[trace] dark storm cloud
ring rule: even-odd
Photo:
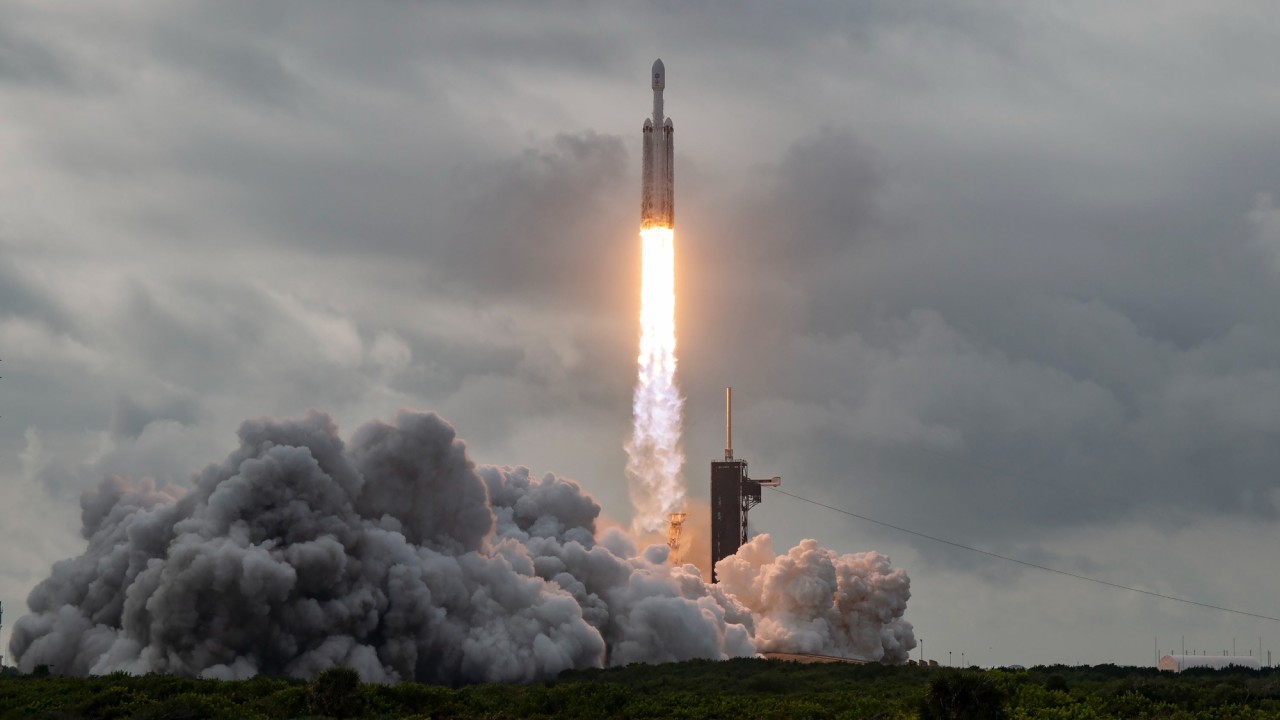
[[[0,80],[36,88],[64,86],[72,82],[72,73],[67,67],[65,61],[37,38],[28,33],[18,11],[0,9]]]
[[[152,422],[163,421],[171,421],[183,424],[193,424],[198,417],[198,404],[194,397],[186,396],[174,396],[151,399],[137,399],[121,395],[117,400],[111,428],[113,433],[118,436],[137,438]]]
[[[278,105],[287,108],[296,107],[301,95],[308,91],[305,81],[290,70],[280,53],[262,34],[253,40],[246,40],[242,35],[224,36],[211,32],[209,26],[178,25],[155,32],[151,40],[153,53],[194,76],[218,82],[222,90],[243,100]]]
[[[558,135],[547,149],[531,149],[514,158],[455,176],[459,199],[450,215],[443,247],[431,258],[437,262],[435,274],[456,293],[515,296],[528,300],[542,300],[551,295],[565,301],[583,297],[563,290],[570,284],[602,292],[615,285],[619,271],[633,264],[634,249],[626,231],[636,210],[627,153],[620,137],[587,135]]]
[[[1280,355],[1280,306],[1276,278],[1252,239],[1224,212],[1220,227],[1151,222],[1149,205],[1105,209],[1109,222],[1098,222],[1092,204],[1075,200],[1065,226],[1003,227],[995,211],[987,220],[1003,237],[977,236],[969,226],[938,224],[936,237],[905,225],[881,224],[884,179],[852,136],[826,134],[796,142],[779,167],[786,188],[770,190],[769,215],[781,221],[740,227],[732,237],[738,257],[786,257],[788,262],[723,300],[739,318],[787,324],[768,362],[751,361],[750,377],[778,401],[761,409],[781,431],[762,442],[765,453],[783,452],[790,437],[807,449],[791,459],[828,500],[856,502],[893,520],[910,517],[958,537],[987,539],[1041,534],[1058,527],[1117,523],[1136,516],[1169,528],[1203,512],[1274,520],[1278,510],[1272,468],[1280,459]],[[1177,218],[1180,197],[1163,198],[1156,212]],[[1052,245],[1065,235],[1074,246],[1066,255]],[[709,346],[733,346],[728,336]]]
[[[244,355],[247,349],[258,349],[282,320],[271,298],[255,290],[239,288],[232,292],[213,284],[191,284],[184,287],[179,299],[158,297],[155,291],[140,283],[133,283],[125,292],[127,300],[115,321],[142,356],[151,358],[151,365],[166,377],[177,378],[196,387],[209,387],[209,383],[240,372],[236,358]]]
[[[775,171],[777,179],[770,196],[778,205],[777,214],[783,228],[789,230],[798,247],[794,251],[800,255],[827,258],[859,242],[877,213],[876,197],[882,183],[881,174],[872,151],[851,134],[827,130],[814,137],[802,139],[791,146]]]
[[[267,39],[289,38],[289,51],[306,59],[309,71],[333,72],[379,84],[413,84],[442,71],[453,72],[459,65],[501,68],[513,64],[549,72],[601,72],[614,69],[622,52],[615,39],[625,31],[611,22],[615,16],[609,10],[580,3],[546,4],[536,7],[514,2],[488,3],[481,7],[465,2],[374,2],[355,6],[336,0],[317,3],[290,2],[268,5],[236,1],[217,3],[198,3],[161,23],[161,27],[200,28],[229,40],[246,34]],[[212,73],[228,69],[215,62],[203,65]],[[572,10],[576,22],[566,22],[559,10]]]
[[[722,53],[756,63],[765,58],[798,51],[819,53],[828,43],[851,46],[874,42],[881,34],[919,33],[921,37],[942,37],[1004,53],[1015,45],[1024,14],[1018,4],[980,2],[938,3],[881,1],[850,3],[835,0],[805,3],[801,11],[789,6],[757,1],[744,3],[722,0],[690,6],[679,2],[653,2],[655,10],[647,21],[686,41],[679,44],[693,52]]]
[[[6,315],[28,319],[44,324],[51,330],[57,332],[66,332],[72,329],[72,320],[62,304],[25,270],[14,265],[11,261],[0,259],[0,316]]]

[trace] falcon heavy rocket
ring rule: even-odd
[[[671,118],[663,118],[663,92],[665,88],[665,67],[659,58],[653,63],[651,75],[653,95],[653,118],[644,120],[643,131],[641,229],[653,227],[673,228],[674,210],[673,126]]]

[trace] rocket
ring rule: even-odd
[[[653,118],[645,120],[643,125],[641,227],[673,227],[674,212],[673,124],[670,118],[663,118],[663,92],[665,88],[665,68],[660,58],[654,62],[651,73],[653,96]]]

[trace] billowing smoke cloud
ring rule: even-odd
[[[59,562],[27,598],[31,613],[14,625],[11,653],[24,671],[45,663],[59,673],[158,672],[233,679],[265,673],[310,677],[335,664],[349,666],[371,681],[525,681],[548,677],[569,668],[751,655],[764,650],[826,652],[899,662],[915,643],[910,624],[902,619],[910,581],[878,554],[837,556],[809,541],[776,559],[764,535],[722,564],[725,583],[707,586],[693,566],[671,567],[665,545],[643,548],[621,530],[597,531],[598,504],[575,483],[552,475],[532,477],[526,468],[475,466],[451,426],[434,414],[402,412],[393,425],[375,421],[360,428],[346,445],[328,416],[314,412],[298,420],[252,420],[241,425],[239,450],[198,474],[189,488],[111,477],[81,498],[85,554]]]
[[[890,569],[889,558],[876,552],[839,555],[807,539],[782,556],[775,555],[769,534],[754,538],[716,566],[721,588],[750,609],[755,617],[755,641],[761,649],[852,657],[897,662],[905,661],[915,641],[910,623],[903,619],[909,593],[909,579],[903,569]]]

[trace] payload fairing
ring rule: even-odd
[[[653,118],[645,120],[643,127],[642,193],[641,228],[660,227],[672,228],[674,217],[674,196],[673,125],[671,120],[663,116],[663,92],[665,88],[665,67],[659,58],[652,66]]]

